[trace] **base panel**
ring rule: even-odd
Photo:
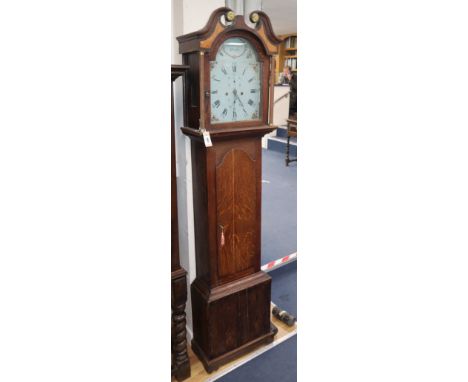
[[[271,329],[269,333],[265,335],[247,343],[238,348],[220,356],[214,359],[210,359],[197,344],[195,340],[192,340],[192,349],[201,361],[206,371],[210,373],[217,370],[220,366],[225,364],[231,361],[236,358],[241,356],[253,350],[257,347],[261,345],[266,344],[273,342],[274,338],[278,331],[275,325],[271,324]]]
[[[277,331],[276,327],[272,326],[270,316],[271,290],[271,277],[264,272],[260,272],[213,289],[204,287],[195,280],[191,287],[192,293],[192,304],[194,336],[192,342],[192,347],[195,353],[199,356],[206,368],[210,373],[222,364],[226,363],[260,344],[271,342]]]

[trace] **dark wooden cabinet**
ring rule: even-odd
[[[172,312],[171,323],[171,371],[178,381],[182,381],[190,376],[190,365],[187,351],[186,330],[186,316],[185,309],[187,298],[187,287],[186,272],[180,265],[179,250],[177,192],[176,171],[175,164],[174,109],[173,82],[182,75],[185,89],[185,78],[188,68],[181,65],[172,65],[171,70],[171,176],[171,308]]]
[[[197,276],[191,286],[194,337],[192,341],[192,348],[209,372],[260,344],[272,341],[277,330],[270,322],[271,278],[261,270],[261,187],[262,155],[261,140],[264,135],[274,130],[271,117],[275,61],[279,40],[273,33],[269,19],[262,11],[254,12],[250,16],[257,26],[251,29],[244,23],[244,16],[235,16],[229,8],[221,8],[213,12],[207,24],[202,30],[178,37],[179,47],[184,63],[189,67],[187,88],[188,126],[181,129],[191,139],[193,194]],[[203,138],[203,131],[209,132],[213,145],[207,148]],[[226,26],[220,21],[224,15],[228,21]]]

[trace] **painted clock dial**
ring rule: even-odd
[[[244,38],[230,38],[223,42],[218,51],[215,60],[210,62],[210,89],[211,111],[211,124],[242,121],[259,120],[261,117],[261,63],[259,62],[257,54],[250,43]]]

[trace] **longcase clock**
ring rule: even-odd
[[[261,138],[277,128],[271,125],[275,59],[280,41],[273,32],[268,16],[259,10],[248,15],[256,27],[247,26],[243,16],[237,16],[228,8],[219,8],[212,13],[206,26],[199,31],[178,37],[180,51],[183,55],[183,63],[188,66],[187,100],[188,126],[181,129],[191,139],[196,257],[196,278],[191,286],[193,329],[192,348],[210,373],[223,364],[263,343],[271,342],[277,330],[270,322],[271,278],[261,270],[261,179],[262,159]],[[204,142],[204,134],[209,133],[212,146]]]

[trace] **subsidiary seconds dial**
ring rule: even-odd
[[[211,123],[221,123],[241,121],[257,120],[261,118],[261,64],[258,60],[257,54],[249,42],[242,38],[228,38],[220,47],[217,53],[215,61],[210,62],[210,88],[211,110]]]

